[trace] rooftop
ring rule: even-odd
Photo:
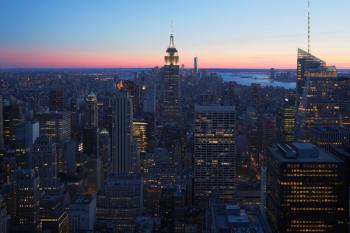
[[[335,156],[325,151],[310,143],[292,143],[291,145],[285,144],[276,144],[270,147],[270,152],[273,157],[282,162],[292,162],[290,163],[296,162],[301,163],[299,162],[306,163],[338,163],[343,162]]]
[[[213,221],[215,230],[214,232],[233,232],[238,233],[242,232],[247,233],[262,233],[266,232],[258,215],[255,211],[249,209],[249,215],[247,210],[235,204],[223,203],[216,202],[211,200],[210,205],[210,211],[211,217]]]
[[[235,111],[235,107],[233,106],[214,105],[213,105],[195,105],[195,112],[233,112]]]
[[[328,126],[318,125],[314,127],[311,129],[318,132],[337,133],[342,132],[346,133],[350,133],[350,128],[346,127],[338,126],[334,125]]]
[[[93,200],[95,197],[91,195],[81,195],[79,196],[75,199],[74,204],[90,204]]]

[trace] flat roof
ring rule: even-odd
[[[221,105],[215,104],[217,105],[195,105],[195,112],[235,112],[235,106],[227,106]]]
[[[283,148],[288,148],[294,151],[295,156],[288,156],[287,153],[280,149],[278,144],[273,145],[269,149],[271,155],[276,159],[281,162],[296,163],[339,163],[344,162],[338,158],[334,155],[323,150],[310,143],[295,143],[291,146],[285,144],[281,144]],[[317,155],[314,154],[316,151]],[[310,153],[310,155],[307,154]]]
[[[81,195],[77,197],[73,203],[74,204],[87,204],[91,203],[94,198],[94,196],[90,195]]]

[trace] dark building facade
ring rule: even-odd
[[[175,124],[181,122],[180,87],[180,68],[178,64],[179,60],[178,52],[174,44],[174,38],[172,34],[170,37],[170,45],[166,51],[165,62],[166,63],[163,68],[163,83],[164,87],[163,106],[163,119],[165,124]]]
[[[284,144],[277,144],[269,148],[267,163],[267,214],[272,230],[276,233],[299,232],[346,232],[346,196],[344,192],[345,185],[343,180],[344,170],[344,162],[333,155],[325,152],[312,144],[304,143],[294,143],[290,145]]]

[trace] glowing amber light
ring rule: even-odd
[[[122,81],[119,81],[117,84],[117,89],[120,90],[124,88],[124,85]]]

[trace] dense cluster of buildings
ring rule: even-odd
[[[295,90],[275,87],[266,87],[256,84],[244,86],[231,81],[224,81],[219,73],[198,69],[198,58],[194,58],[194,69],[184,69],[179,63],[179,57],[172,34],[166,51],[164,67],[140,71],[52,72],[30,71],[26,72],[4,71],[0,73],[0,232],[49,232],[54,233],[109,232],[230,233],[349,232],[350,143],[350,78],[338,75],[335,66],[327,66],[325,62],[306,51],[298,49],[297,85]],[[277,71],[271,69],[271,75],[275,76]]]

